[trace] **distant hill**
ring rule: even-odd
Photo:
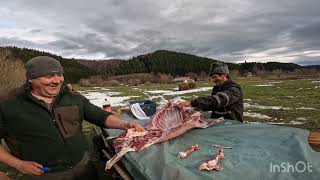
[[[114,70],[118,68],[120,65],[121,64],[125,63],[128,61],[117,59],[112,59],[108,60],[75,60],[79,63],[86,66],[97,73],[98,74],[115,74]]]
[[[306,66],[303,66],[309,69],[313,69],[320,70],[320,65],[310,65]]]
[[[132,58],[128,60],[98,60],[92,61],[80,60],[76,60],[80,63],[88,67],[102,75],[120,75],[136,73],[159,73],[170,74],[175,76],[180,75],[184,75],[188,73],[195,73],[199,74],[202,72],[208,73],[211,63],[219,63],[220,61],[203,57],[201,57],[184,53],[170,51],[164,50],[159,50],[152,53],[137,56]]]
[[[132,58],[126,63],[120,64],[118,69],[117,74],[145,73],[159,73],[170,74],[175,76],[180,75],[184,75],[191,72],[199,74],[203,72],[209,73],[208,72],[212,63],[219,63],[220,61],[203,57],[201,57],[184,53],[170,51],[164,50],[159,50],[149,54],[141,55]]]
[[[73,59],[69,59],[63,58],[60,56],[46,52],[31,49],[25,48],[20,48],[12,46],[8,46],[10,47],[0,47],[0,49],[6,49],[10,50],[13,56],[21,60],[25,63],[26,62],[30,59],[37,56],[49,56],[54,58],[60,61],[61,64],[64,68],[64,74],[66,81],[73,83],[79,82],[78,81],[82,78],[86,78],[92,75],[96,75],[96,72],[89,68],[79,63]]]
[[[303,67],[297,64],[292,63],[288,63],[270,62],[265,63],[249,62],[251,63],[242,63],[240,64],[240,68],[242,73],[248,72],[252,72],[255,73],[259,71],[263,71],[270,72],[277,70],[279,70],[291,72],[297,69],[299,69]]]
[[[184,53],[164,50],[159,50],[152,53],[137,56],[132,58],[128,60],[120,60],[113,62],[109,64],[105,61],[99,62],[101,61],[90,62],[97,67],[105,67],[109,66],[109,68],[104,68],[98,72],[107,75],[120,75],[138,73],[157,73],[170,74],[174,76],[182,76],[188,73],[194,73],[198,74],[203,73],[209,73],[211,64],[218,64],[224,62],[217,60],[193,55]],[[236,70],[241,74],[246,74],[247,72],[251,72],[255,74],[257,72],[271,72],[277,70],[279,70],[287,72],[291,72],[305,67],[292,63],[287,63],[273,62],[261,63],[251,62],[249,63],[243,63],[239,64],[231,63],[226,63],[231,71]]]
[[[137,73],[155,73],[170,74],[174,76],[183,76],[189,73],[203,74],[204,73],[208,74],[211,66],[211,64],[218,64],[224,62],[217,60],[184,53],[165,50],[159,50],[152,53],[145,54],[134,57],[128,60],[115,59],[109,60],[91,60],[67,59],[50,53],[31,49],[14,47],[0,47],[1,48],[8,48],[12,52],[14,56],[25,62],[31,58],[37,56],[44,55],[53,57],[59,60],[64,67],[66,79],[71,82],[77,82],[82,78],[86,78],[92,75],[98,75],[109,76],[130,74]],[[308,66],[302,66],[292,63],[285,63],[275,62],[261,63],[252,62],[248,63],[243,63],[239,64],[231,63],[226,63],[231,71],[237,70],[242,76],[248,72],[256,74],[263,72],[271,72],[276,70],[280,70],[286,72],[291,72],[300,69],[313,69],[320,70],[320,65]]]

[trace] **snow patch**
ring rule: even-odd
[[[261,119],[271,119],[272,117],[258,113],[250,112],[244,112],[243,115],[247,117],[251,117]]]
[[[317,109],[310,107],[300,107],[295,109],[306,110],[317,110]]]
[[[262,84],[260,85],[252,85],[250,86],[261,87],[270,87],[275,85],[273,84]]]
[[[105,98],[107,98],[110,102],[111,106],[126,106],[127,104],[127,103],[123,101],[125,101],[135,97],[140,97],[138,96],[126,96],[114,97],[110,96],[106,93],[98,92],[88,92],[84,93],[80,93],[83,95],[93,104],[101,108]]]
[[[167,100],[162,96],[152,96],[148,98],[153,101],[156,101],[156,102],[157,104],[162,105],[167,104],[168,100]],[[161,101],[157,101],[155,100],[159,100]]]
[[[108,92],[106,93],[110,96],[114,96],[122,94],[121,92]]]
[[[255,104],[253,105],[248,103],[244,103],[244,107],[246,108],[250,108],[263,109],[267,109],[278,110],[282,110],[280,109],[285,110],[291,110],[293,109],[289,107],[275,106],[267,106]]]
[[[279,125],[299,125],[304,124],[304,123],[296,121],[290,121],[289,123],[283,122],[268,122],[265,124]]]
[[[244,103],[244,107],[246,108],[259,109],[265,109],[280,110],[291,110],[295,109],[300,110],[318,110],[318,109],[310,107],[306,107],[292,108],[288,107],[276,106],[267,106],[256,104]]]
[[[161,94],[166,93],[170,93],[173,91],[163,90],[151,90],[147,91],[144,91],[152,94]]]
[[[212,90],[212,87],[203,87],[201,88],[188,90],[182,91],[175,91],[164,93],[163,95],[171,96],[174,95],[178,95],[190,93],[199,92],[205,91]]]
[[[92,87],[94,89],[98,89],[109,90],[111,89],[100,87]]]
[[[308,120],[304,117],[299,117],[295,119],[298,121],[304,121]]]

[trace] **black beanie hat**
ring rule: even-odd
[[[26,74],[27,79],[34,79],[36,78],[54,74],[63,74],[63,68],[58,60],[55,59],[47,56],[39,56],[31,59],[25,64]]]

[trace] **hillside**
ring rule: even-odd
[[[12,46],[8,47],[0,47],[0,49],[8,49],[12,54],[15,58],[22,60],[23,63],[27,62],[30,59],[37,56],[49,56],[54,58],[60,61],[60,62],[64,68],[65,73],[64,73],[66,81],[73,83],[79,82],[78,81],[82,78],[86,78],[92,75],[96,75],[96,72],[89,68],[79,63],[73,59],[69,59],[63,58],[60,56],[46,52],[30,49],[26,48],[10,47]]]
[[[159,50],[152,53],[137,56],[127,60],[114,59],[110,60],[89,60],[67,59],[50,53],[31,49],[14,47],[0,47],[3,48],[9,49],[16,58],[21,59],[24,63],[31,58],[37,56],[44,55],[53,57],[59,60],[65,69],[65,76],[68,82],[77,82],[82,78],[86,78],[93,75],[101,75],[110,77],[110,76],[131,74],[138,73],[154,73],[169,74],[173,76],[183,76],[189,73],[202,74],[208,74],[211,66],[211,64],[219,64],[221,61],[204,57],[201,57],[184,53],[165,50]],[[302,69],[309,71],[308,69],[319,70],[319,66],[302,66],[292,63],[283,63],[275,62],[261,63],[251,62],[249,63],[240,63],[242,64],[227,63],[230,70],[235,72],[239,75],[244,75],[249,72],[259,75],[265,74],[269,72],[278,71],[287,73],[296,71]]]
[[[274,71],[279,70],[287,72],[291,72],[301,68],[303,68],[303,67],[297,64],[291,63],[287,63],[271,62],[263,63],[251,62],[249,63],[242,63],[240,64],[241,68],[241,72],[245,73],[246,72],[251,72],[255,74],[256,74],[262,71],[265,72],[270,72]]]
[[[152,53],[137,56],[132,58],[128,60],[96,60],[92,61],[82,60],[77,60],[79,63],[84,65],[97,72],[98,74],[111,76],[116,75],[121,75],[137,73],[157,73],[170,74],[175,76],[180,75],[184,75],[191,72],[199,74],[202,72],[208,73],[211,63],[216,63],[219,61],[203,57],[200,57],[184,53],[170,51],[164,50],[159,50]]]
[[[174,76],[182,76],[188,73],[194,73],[198,74],[205,73],[209,73],[210,69],[212,63],[215,64],[221,63],[221,61],[189,54],[183,53],[164,50],[159,50],[152,53],[137,56],[132,58],[128,60],[111,60],[109,63],[108,60],[98,61],[88,61],[82,60],[78,62],[85,65],[94,70],[99,74],[111,76],[116,75],[121,75],[137,73],[155,73],[170,74]],[[305,68],[310,68],[312,67],[302,66],[292,63],[287,63],[273,62],[261,63],[251,62],[249,63],[242,63],[238,64],[232,63],[226,63],[231,71],[236,71],[243,75],[249,72],[256,74],[270,72],[279,70],[285,72],[292,72],[298,69]]]
[[[152,53],[138,56],[131,59],[125,64],[121,64],[120,67],[123,71],[118,71],[119,74],[143,73],[159,73],[170,74],[175,76],[180,75],[184,75],[191,72],[199,74],[202,72],[208,73],[211,63],[219,63],[220,61],[203,57],[201,57],[184,53],[170,51],[164,50],[159,50]]]

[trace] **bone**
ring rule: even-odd
[[[179,152],[178,157],[179,158],[185,158],[186,157],[195,151],[197,151],[199,148],[198,144],[195,144],[193,145],[187,149],[187,150],[183,152]]]
[[[215,158],[214,159],[210,159],[206,162],[202,163],[199,167],[199,170],[206,170],[210,171],[214,170],[219,171],[223,169],[223,167],[219,165],[218,166],[218,162],[222,160],[224,157],[224,151],[221,147],[218,152]]]

